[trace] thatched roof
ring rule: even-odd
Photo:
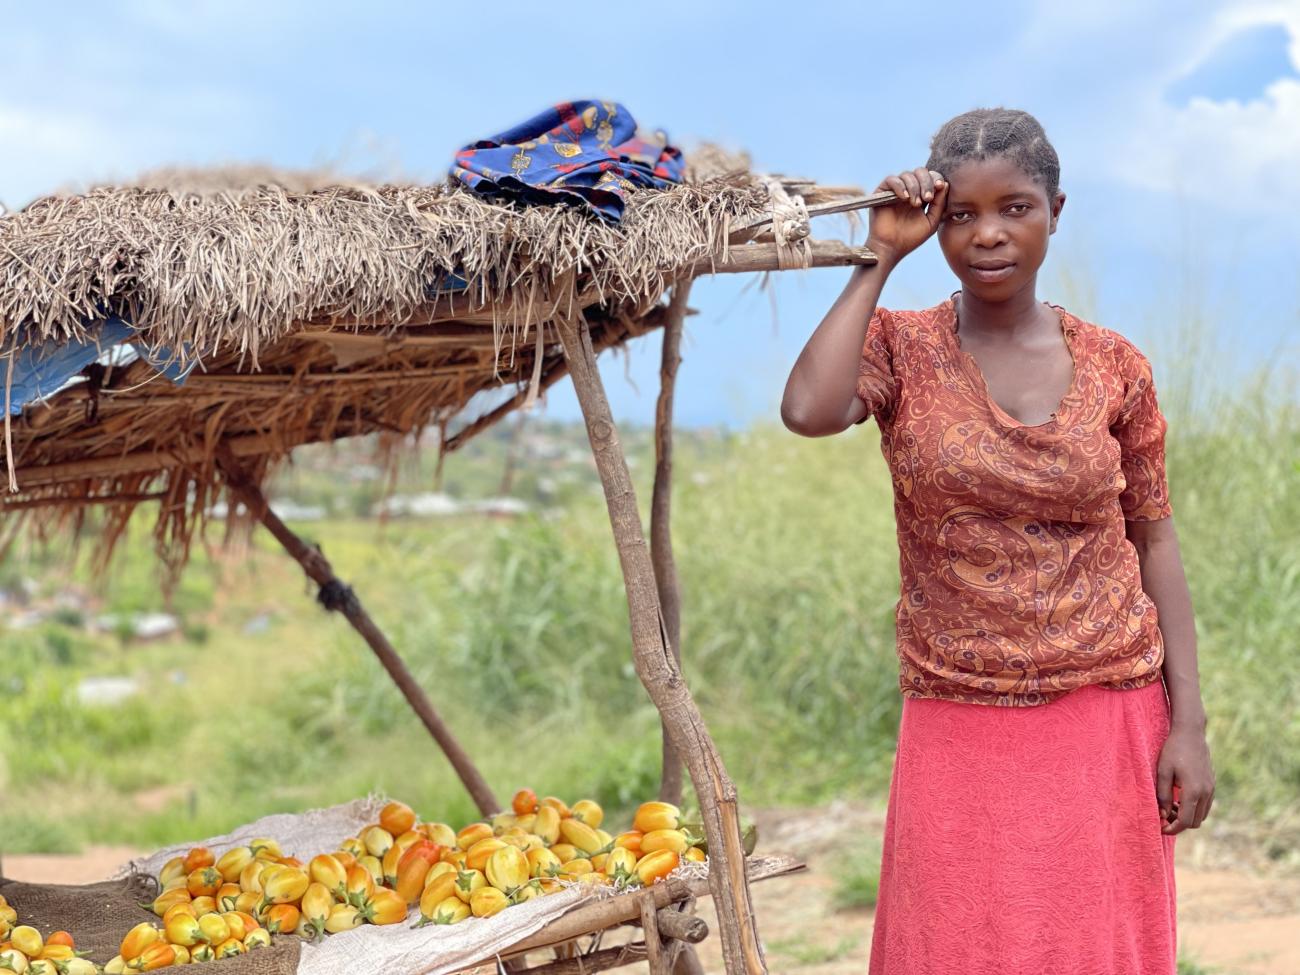
[[[4,511],[46,509],[78,526],[88,504],[107,505],[103,534],[110,544],[138,503],[159,499],[159,551],[176,565],[185,557],[193,530],[220,486],[212,455],[223,441],[259,482],[296,445],[376,432],[398,438],[458,422],[462,429],[443,446],[454,448],[565,374],[562,350],[550,321],[559,312],[584,309],[596,350],[621,344],[661,323],[661,298],[674,281],[712,270],[774,268],[770,256],[735,265],[734,254],[771,212],[770,181],[708,148],[694,157],[683,186],[631,193],[621,224],[607,225],[578,208],[498,204],[452,186],[372,185],[262,170],[154,174],[137,185],[46,197],[0,219],[0,351],[91,337],[106,313],[137,327],[142,342],[195,365],[184,384],[173,385],[142,358],[122,367],[87,369],[87,379],[24,411],[7,428],[18,492],[5,499]],[[821,191],[805,180],[784,182],[811,203],[854,195],[853,188]],[[452,274],[469,283],[464,291],[439,293],[433,286]],[[860,263],[863,254],[834,252],[824,263]],[[470,418],[465,409],[494,393],[497,402]]]

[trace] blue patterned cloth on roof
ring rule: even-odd
[[[535,204],[572,200],[584,203],[609,222],[621,219],[627,191],[640,188],[664,188],[681,182],[685,163],[679,150],[669,144],[662,130],[649,135],[639,133],[633,116],[619,103],[592,100],[560,103],[498,135],[474,143],[457,151],[450,175],[477,193],[503,195]]]

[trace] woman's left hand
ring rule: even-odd
[[[1173,728],[1163,746],[1157,766],[1157,794],[1163,826],[1162,833],[1168,835],[1176,834],[1187,828],[1199,828],[1209,811],[1213,800],[1215,781],[1207,740],[1203,730]]]

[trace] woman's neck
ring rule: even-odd
[[[963,289],[955,299],[959,328],[962,334],[979,338],[1016,339],[1039,328],[1043,320],[1043,306],[1036,298],[1032,282],[1005,300],[991,302],[980,298]]]

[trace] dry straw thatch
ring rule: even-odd
[[[177,571],[220,486],[213,451],[225,442],[259,484],[294,446],[373,432],[397,442],[460,419],[475,395],[496,390],[500,402],[443,445],[452,449],[565,374],[563,354],[550,320],[583,309],[597,350],[618,345],[660,323],[665,289],[723,257],[740,228],[770,213],[769,190],[744,160],[706,147],[691,157],[686,183],[667,190],[632,192],[621,224],[611,226],[572,206],[524,206],[493,202],[452,186],[373,185],[258,169],[157,173],[135,185],[46,197],[0,219],[0,353],[50,342],[93,339],[95,322],[109,312],[136,326],[142,342],[195,366],[184,385],[173,385],[144,360],[109,369],[92,365],[85,380],[24,411],[7,430],[19,490],[3,502],[6,522],[34,510],[45,527],[80,530],[92,505],[102,554],[107,555],[138,503],[159,501],[156,541],[167,566]],[[451,273],[469,282],[459,294],[430,290]],[[816,199],[816,188],[802,182],[804,198]]]

